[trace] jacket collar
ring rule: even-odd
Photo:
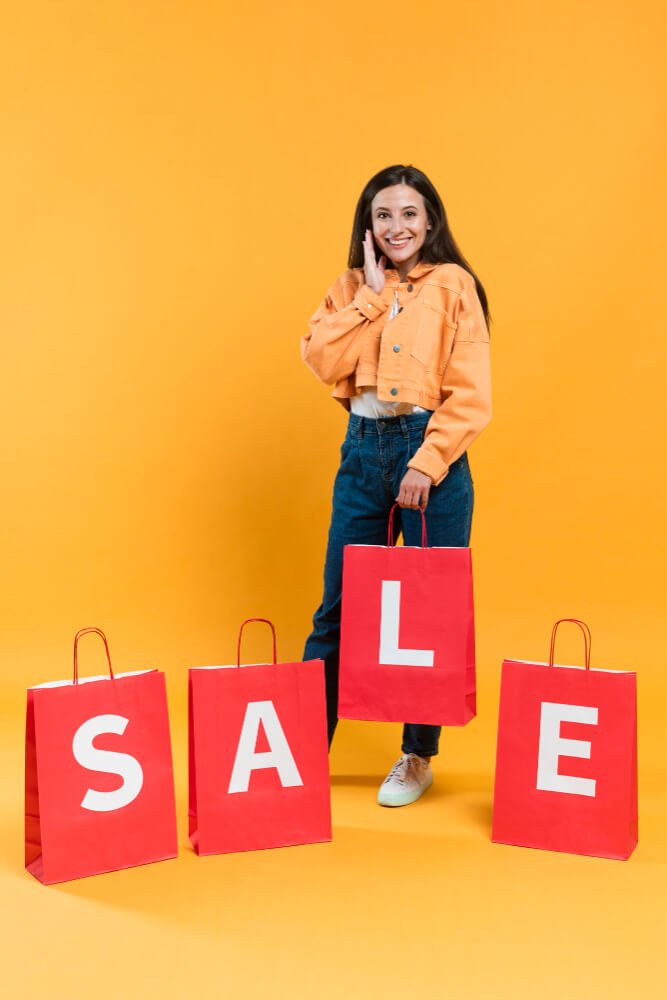
[[[407,276],[406,280],[416,279],[417,278],[438,266],[438,263],[429,263],[422,261],[418,261],[416,265],[411,269]],[[398,278],[398,272],[396,268],[387,268],[384,270],[394,275]]]

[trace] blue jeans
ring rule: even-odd
[[[322,601],[313,618],[313,629],[305,644],[303,660],[323,659],[325,667],[329,747],[337,725],[339,654],[343,549],[346,544],[387,544],[388,516],[410,459],[421,444],[431,411],[387,418],[372,419],[349,414],[347,432],[341,448],[341,462],[334,482],[331,518],[324,571],[324,589]],[[431,487],[425,513],[429,546],[459,547],[469,545],[473,507],[473,484],[465,452],[449,469],[447,476],[439,485]],[[427,757],[437,755],[441,727],[406,723],[403,728],[402,751]],[[421,516],[419,511],[396,507],[394,514],[394,539],[402,529],[405,545],[421,545]]]

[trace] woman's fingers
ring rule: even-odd
[[[366,230],[363,246],[364,250],[364,267],[366,280],[369,284],[372,279],[372,269],[374,264],[372,247],[369,241],[369,230]]]
[[[366,230],[364,242],[364,247],[367,263],[372,266],[376,265],[374,249],[370,230]]]
[[[406,507],[412,509],[419,509],[426,506],[428,501],[428,489],[423,489],[416,492],[410,492],[401,490],[397,499],[399,506]]]
[[[410,468],[406,473],[401,482],[398,495],[395,500],[400,506],[412,509],[418,509],[427,505],[429,493],[432,481],[428,476]]]
[[[379,265],[376,259],[371,229],[366,229],[363,243],[364,249],[364,270],[366,283],[375,291],[379,294],[383,290],[385,282],[384,271],[384,265],[386,262],[386,258],[382,257]]]

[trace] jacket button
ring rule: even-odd
[[[400,345],[397,344],[393,346],[393,351],[396,353],[400,352]]]
[[[412,292],[414,287],[412,284],[408,284],[407,286],[407,290],[408,292]]]
[[[398,311],[399,313],[404,310],[402,309],[405,307],[401,306],[400,306]]]
[[[391,395],[396,396],[398,393],[398,389],[395,387],[390,390],[391,394]]]

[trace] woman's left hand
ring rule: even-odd
[[[427,505],[429,492],[432,482],[431,477],[415,469],[409,468],[401,482],[398,495],[395,499],[399,506],[414,509],[418,509]]]

